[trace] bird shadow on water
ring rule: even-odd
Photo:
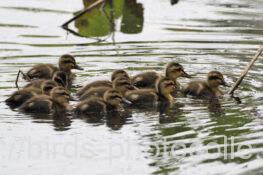
[[[172,104],[166,103],[160,103],[158,107],[159,113],[159,123],[161,124],[177,122],[178,118],[179,115],[183,114],[183,110],[181,108],[185,106],[183,103],[175,103],[171,105]]]
[[[71,116],[67,113],[55,113],[53,114],[29,114],[29,115],[33,120],[34,123],[44,123],[53,124],[55,132],[56,131],[65,131],[70,130],[70,128],[72,121]]]
[[[105,114],[106,113],[93,113],[82,115],[75,116],[75,118],[78,118],[82,120],[87,123],[91,124],[94,126],[98,126],[106,124],[106,126],[112,130],[119,130],[125,125],[127,121],[131,119],[132,116],[129,110],[126,110],[121,112],[115,111],[111,111]]]

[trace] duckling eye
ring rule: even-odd
[[[70,60],[65,60],[67,61],[63,61],[63,63],[68,64],[70,63],[75,64],[75,63]]]
[[[65,92],[60,93],[61,96],[69,96],[69,94]]]
[[[46,91],[50,91],[49,90],[53,89],[53,86],[48,86],[44,87],[45,92]]]
[[[217,79],[221,80],[222,79],[216,76],[212,76],[208,78],[210,79],[208,80],[219,80]]]
[[[176,68],[171,71],[173,72],[178,72],[184,70],[181,68]]]
[[[121,84],[125,85],[129,85],[131,84],[127,82],[125,82]]]
[[[114,95],[110,98],[114,99],[121,98],[119,95]]]
[[[170,86],[174,86],[174,83],[170,82],[172,83],[168,83],[167,82],[166,87]]]

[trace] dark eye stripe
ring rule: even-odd
[[[69,94],[65,92],[61,92],[61,93],[58,94],[60,95],[64,95],[69,96]]]
[[[54,88],[52,85],[52,87],[50,86],[46,86],[48,87],[44,87],[44,91],[48,91]]]
[[[165,87],[172,86],[174,86],[174,83],[168,83],[170,84],[166,84]]]
[[[70,60],[65,60],[67,61],[63,61],[63,63],[69,63],[76,64],[74,62]]]
[[[126,85],[130,85],[131,84],[127,82],[124,82],[120,84]]]
[[[121,98],[121,96],[117,95],[113,95],[112,98]]]
[[[176,68],[171,71],[173,72],[180,71],[184,70],[181,68]]]
[[[214,80],[216,79],[223,80],[219,77],[215,76],[211,76],[210,75],[209,80]]]

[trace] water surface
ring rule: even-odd
[[[77,87],[98,79],[108,79],[113,69],[126,69],[132,76],[144,70],[154,70],[162,73],[166,64],[172,61],[181,63],[187,72],[197,79],[203,79],[210,70],[219,70],[226,76],[226,80],[230,85],[236,80],[259,46],[263,44],[262,1],[236,0],[228,0],[214,1],[182,0],[173,5],[167,0],[113,0],[113,4],[107,3],[104,9],[98,8],[86,14],[70,25],[71,32],[63,30],[60,25],[94,1],[76,0],[48,0],[44,1],[34,0],[20,1],[6,0],[0,2],[0,95],[0,150],[0,174],[135,174],[263,174],[263,119],[262,58],[258,61],[235,94],[242,100],[241,104],[228,97],[212,102],[188,98],[178,98],[173,108],[162,111],[158,109],[133,110],[127,118],[119,117],[99,120],[77,119],[70,116],[66,118],[53,118],[49,116],[34,117],[10,110],[4,103],[8,95],[16,90],[14,83],[18,69],[26,70],[36,63],[51,63],[56,64],[59,56],[66,53],[74,54],[78,62],[84,67],[86,71],[76,71],[78,76],[75,82]],[[189,80],[180,79],[181,84],[185,85]],[[217,155],[218,147],[223,154]],[[245,147],[237,152],[239,146]],[[20,81],[21,86],[26,82]]]

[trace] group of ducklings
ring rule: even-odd
[[[16,91],[6,100],[6,104],[13,108],[18,108],[22,111],[28,113],[44,113],[73,111],[77,115],[86,115],[98,113],[106,113],[112,111],[118,111],[126,105],[133,106],[153,105],[159,102],[163,102],[172,104],[178,93],[195,96],[203,98],[216,98],[222,96],[223,92],[219,88],[220,85],[227,86],[223,76],[220,72],[216,71],[209,72],[205,81],[193,81],[188,84],[186,88],[182,88],[177,79],[181,77],[190,78],[190,75],[185,72],[183,66],[178,63],[173,62],[168,64],[163,75],[153,71],[141,73],[132,77],[124,70],[117,70],[113,71],[110,81],[106,80],[102,81],[95,81],[88,84],[79,90],[76,95],[79,99],[79,103],[74,107],[69,104],[71,98],[70,91],[75,74],[70,71],[73,69],[84,70],[76,62],[75,58],[70,54],[60,56],[58,67],[51,64],[39,64],[32,67],[27,73],[23,74],[23,78],[30,82],[21,89]]]

